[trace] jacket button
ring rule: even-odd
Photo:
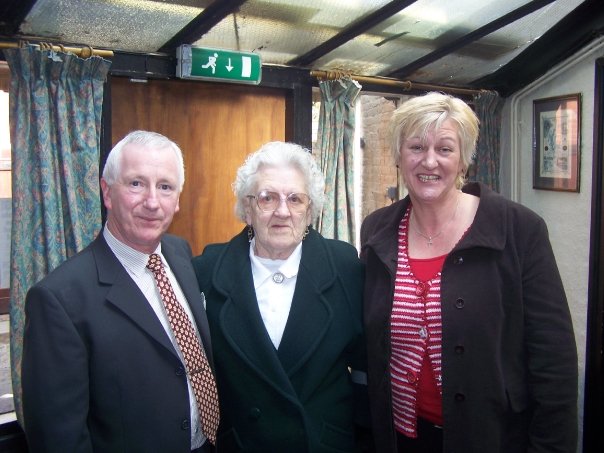
[[[259,408],[255,407],[249,411],[248,416],[251,420],[258,420],[260,417],[261,416],[261,412]]]
[[[466,401],[465,400],[465,395],[462,393],[456,393],[454,397],[455,401],[460,402]]]
[[[417,377],[415,373],[411,371],[410,371],[408,372],[407,373],[407,379],[409,383],[414,383],[417,381]]]
[[[464,260],[463,257],[457,256],[454,259],[454,264],[459,265],[459,264],[463,264]]]
[[[180,366],[176,369],[176,374],[177,376],[181,376],[186,373],[184,367]]]
[[[181,423],[181,429],[184,430],[189,430],[190,428],[190,421],[185,419]]]
[[[455,303],[455,307],[459,309],[463,308],[465,304],[465,303],[464,299],[460,298],[458,298]]]
[[[463,354],[465,350],[464,346],[462,345],[456,345],[454,351],[455,349],[455,353],[459,354]]]

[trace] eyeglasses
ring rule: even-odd
[[[278,193],[270,191],[262,191],[256,195],[248,195],[247,198],[255,198],[259,209],[264,212],[273,212],[278,209],[282,201],[285,201],[291,213],[300,213],[305,211],[311,203],[309,196],[303,193],[292,193],[285,197],[281,197]]]

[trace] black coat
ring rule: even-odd
[[[444,424],[444,453],[487,453],[554,452],[576,453],[577,444],[577,352],[570,313],[544,221],[529,209],[505,199],[481,185],[469,184],[463,190],[481,198],[472,227],[446,258],[441,275],[441,309],[443,329],[442,352],[442,405]],[[369,394],[374,435],[378,453],[395,453],[395,432],[392,421],[389,363],[390,355],[390,318],[397,261],[397,232],[400,221],[409,204],[408,198],[373,213],[363,223],[361,233],[361,258],[366,263],[365,306],[364,314],[368,349]]]
[[[353,246],[344,242],[324,239],[312,229],[302,246],[302,256],[289,318],[278,351],[273,345],[263,324],[255,294],[249,254],[249,244],[245,230],[228,243],[210,245],[193,262],[201,288],[205,295],[216,363],[218,388],[221,405],[221,420],[217,442],[218,452],[318,453],[354,451],[353,422],[355,411],[352,383],[348,367],[365,369],[362,314],[363,267]]]
[[[151,306],[100,234],[87,248],[61,265],[30,290],[27,295],[22,371],[24,425],[30,452],[96,452],[187,453],[191,450],[190,406],[187,382],[182,362]],[[190,260],[192,251],[184,240],[167,235],[162,240],[162,251],[189,303],[210,362],[212,358],[208,326],[200,294]]]

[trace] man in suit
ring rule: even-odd
[[[204,410],[196,402],[192,373],[184,356],[182,344],[176,338],[153,272],[146,267],[151,254],[159,254],[176,297],[194,328],[192,337],[200,337],[209,363],[213,368],[208,324],[201,296],[190,260],[192,251],[187,241],[165,233],[179,207],[179,198],[184,182],[184,167],[181,151],[175,143],[160,134],[143,131],[134,131],[121,140],[109,154],[100,183],[108,216],[104,229],[88,247],[61,265],[28,291],[27,297],[22,372],[24,428],[31,452],[151,452],[172,453],[197,451],[210,453],[215,434],[203,428]]]

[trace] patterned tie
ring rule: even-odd
[[[183,308],[176,298],[171,284],[166,274],[161,258],[158,254],[151,254],[147,266],[153,273],[163,302],[165,306],[170,325],[174,333],[178,345],[183,355],[186,367],[195,395],[197,404],[201,417],[202,431],[211,443],[215,445],[218,425],[220,416],[217,389],[215,380],[206,356],[190,320]]]

